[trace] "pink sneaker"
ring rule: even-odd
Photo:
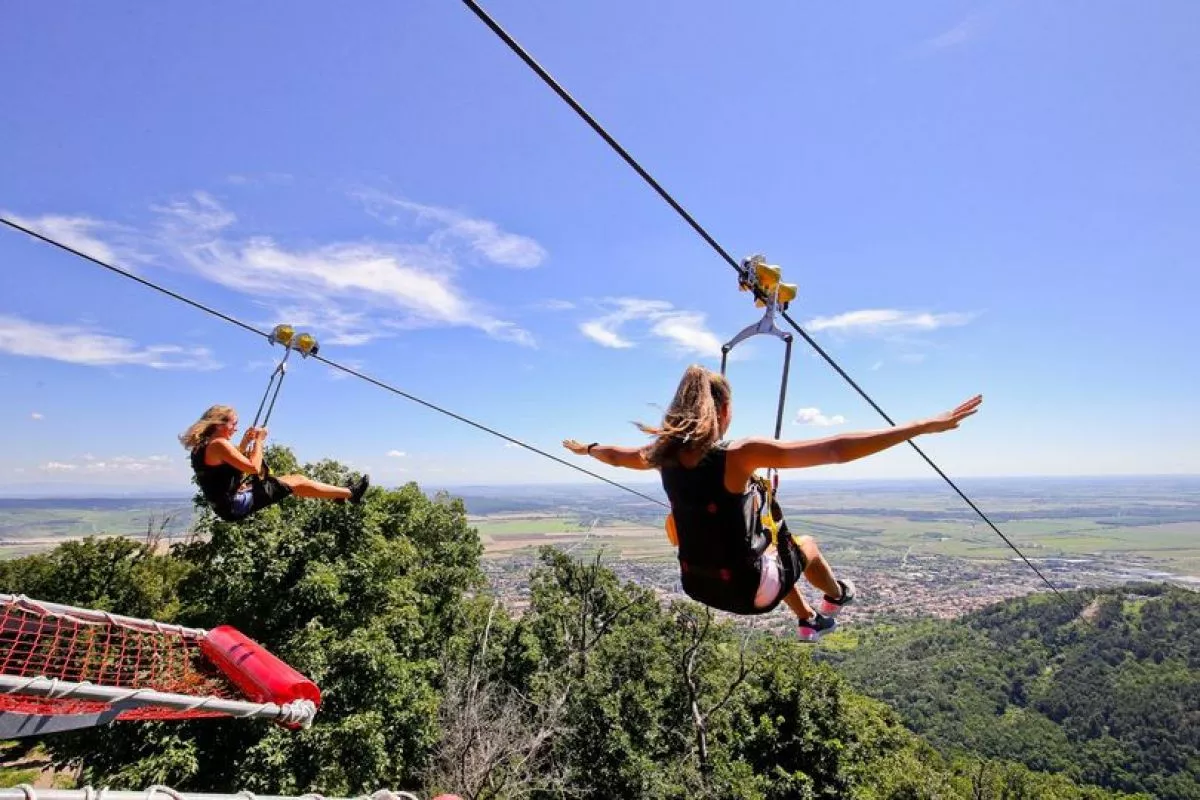
[[[843,591],[840,598],[834,599],[825,594],[819,604],[818,611],[822,614],[830,616],[834,616],[843,608],[854,603],[856,598],[856,594],[855,587],[852,581],[846,581],[838,580],[837,582]]]
[[[834,631],[838,625],[833,617],[818,613],[812,618],[798,623],[797,633],[799,640],[803,642],[816,642],[823,636]]]

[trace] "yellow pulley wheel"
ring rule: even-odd
[[[275,327],[268,338],[271,344],[280,344],[287,348],[291,346],[295,333],[292,326],[285,324],[280,324]]]
[[[314,355],[319,351],[319,346],[315,337],[308,333],[302,333],[295,339],[294,346],[304,356]]]
[[[763,264],[757,264],[755,268],[755,273],[758,280],[761,285],[765,290],[769,291],[779,284],[781,279],[781,268],[775,265]]]

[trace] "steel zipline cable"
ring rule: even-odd
[[[314,353],[310,357],[328,366],[445,415],[568,467],[661,506],[669,508],[667,503],[579,466],[527,443],[409,393],[374,377]],[[86,253],[10,219],[0,215],[0,223],[36,239],[65,251],[121,276],[131,280],[256,335],[269,338],[268,333],[238,319]]]
[[[743,278],[743,268],[730,254],[653,176],[498,23],[474,0],[461,0],[464,4],[569,106],[726,262]],[[908,444],[1058,597],[1066,603],[1065,598],[1053,584],[925,452],[910,439]],[[781,315],[830,367],[834,369],[890,426],[895,427],[896,423],[860,386],[787,312],[783,311]]]

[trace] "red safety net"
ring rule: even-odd
[[[0,675],[33,678],[37,677],[123,689],[144,689],[193,697],[244,700],[243,694],[202,654],[197,636],[167,625],[157,630],[145,629],[113,620],[90,620],[50,611],[33,602],[14,598],[0,604]],[[0,691],[0,711],[41,716],[98,713],[108,707],[108,703],[65,698],[50,698]],[[145,706],[120,713],[116,719],[172,719],[223,716],[219,713]]]

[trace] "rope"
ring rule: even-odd
[[[662,501],[570,462],[464,416],[448,410],[364,373],[314,353],[312,358],[333,368],[464,423],[563,465],[661,506],[670,508]],[[266,338],[270,335],[245,322],[132,273],[122,268],[108,263],[0,215],[0,223],[48,244],[70,253],[121,276],[125,277],[249,332]]]
[[[601,125],[506,31],[474,0],[463,0],[464,4],[490,29],[601,137],[669,206],[741,276],[742,267],[719,242],[668,192],[653,177],[605,128]],[[907,442],[939,475],[1063,602],[1067,602],[1064,596],[1020,550],[913,441]],[[829,365],[891,426],[896,427],[895,423],[825,350],[784,311],[781,315]]]

